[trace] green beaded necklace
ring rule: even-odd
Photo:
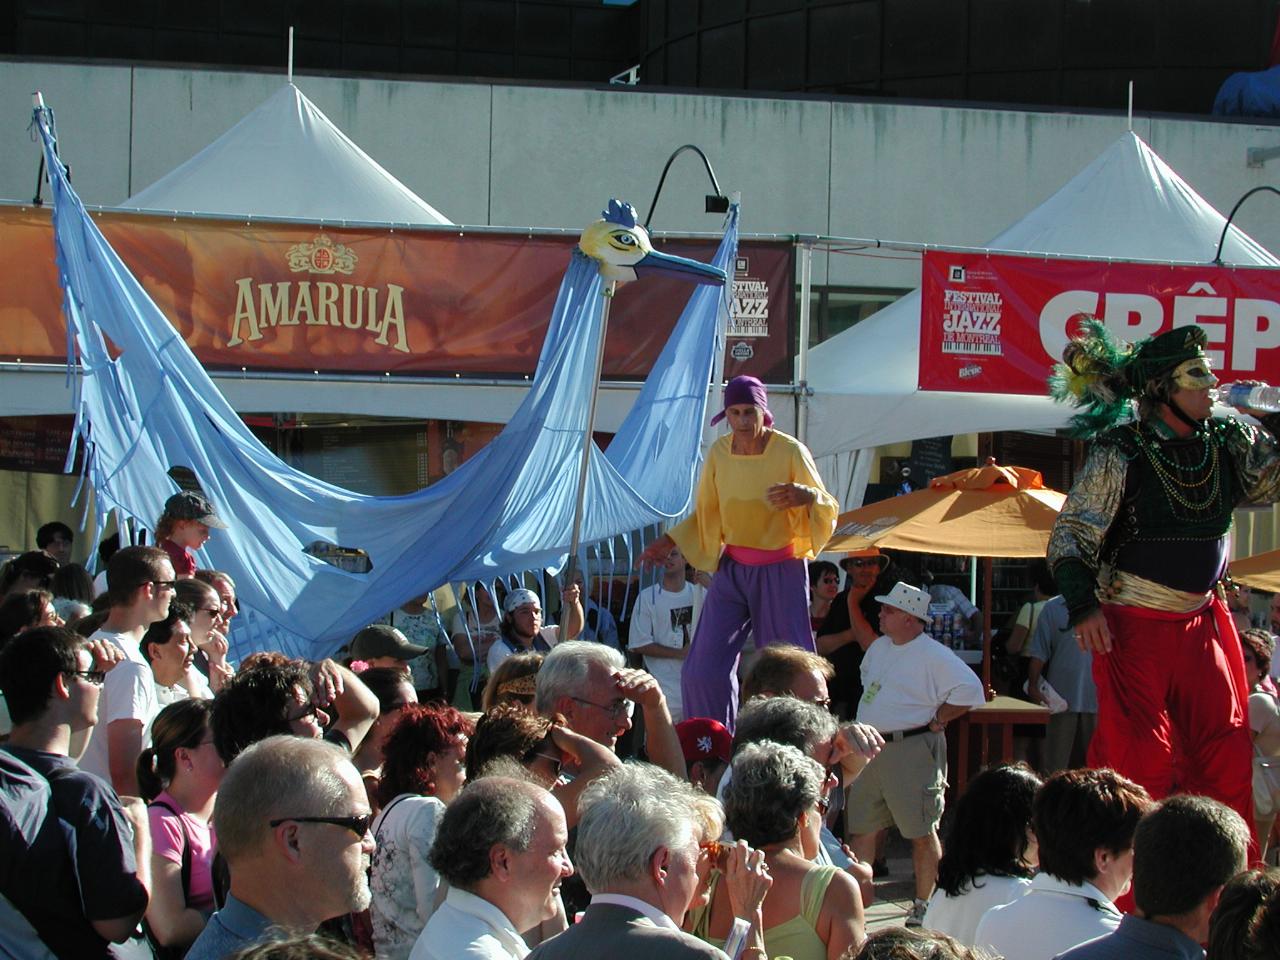
[[[1203,519],[1220,509],[1223,494],[1218,445],[1206,431],[1198,431],[1204,450],[1199,463],[1190,466],[1181,464],[1166,455],[1157,443],[1149,442],[1139,429],[1134,434],[1139,447],[1145,456],[1170,503],[1173,514],[1181,519],[1194,520]],[[1207,484],[1208,488],[1203,498],[1193,498],[1192,491],[1205,488]]]

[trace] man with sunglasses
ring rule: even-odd
[[[865,650],[879,636],[878,625],[879,604],[874,598],[877,585],[890,564],[890,556],[873,546],[848,552],[839,564],[846,574],[846,588],[834,598],[828,615],[816,631],[816,651],[832,662],[835,673],[831,686],[833,709],[843,719],[853,719],[862,693],[860,669]],[[892,582],[881,584],[887,590]]]
[[[298,933],[311,933],[325,920],[368,908],[370,900],[367,872],[375,844],[369,828],[372,818],[360,776],[344,751],[330,743],[279,734],[250,745],[233,761],[220,785],[213,816],[219,848],[228,865],[231,885],[225,904],[212,917],[187,954],[188,960],[218,960],[254,943]]]
[[[1280,496],[1280,414],[1245,410],[1262,423],[1262,430],[1236,419],[1212,417],[1214,377],[1205,348],[1209,337],[1199,326],[1182,326],[1132,345],[1113,339],[1103,324],[1090,322],[1082,336],[1070,342],[1049,384],[1053,397],[1085,409],[1071,420],[1076,437],[1093,440],[1089,457],[1077,476],[1049,539],[1048,558],[1079,644],[1090,653],[1098,703],[1097,725],[1088,753],[1090,767],[1109,767],[1140,783],[1158,800],[1176,791],[1209,796],[1232,807],[1248,821],[1252,811],[1252,753],[1246,702],[1247,689],[1239,640],[1221,591],[1233,510],[1241,504],[1274,503]]]
[[[56,824],[54,841],[42,847],[38,867],[21,873],[6,870],[0,892],[24,915],[50,950],[59,957],[104,958],[110,956],[110,943],[129,940],[147,904],[150,884],[150,834],[145,807],[136,797],[125,803],[104,780],[81,770],[68,755],[73,735],[95,725],[104,678],[118,665],[119,651],[105,642],[91,643],[63,626],[31,629],[9,641],[0,654],[0,685],[15,726],[4,749],[49,781],[48,810],[9,811],[17,822],[50,816]],[[11,853],[6,845],[0,852],[7,863]],[[66,843],[65,837],[75,837],[74,849]]]
[[[176,583],[173,566],[164,551],[154,547],[130,546],[115,552],[107,566],[109,609],[107,618],[91,639],[108,642],[123,653],[123,662],[109,674],[99,702],[99,715],[79,764],[82,768],[107,780],[122,795],[139,796],[136,774],[136,760],[148,743],[148,727],[160,708],[151,668],[141,651],[141,640],[150,624],[167,618]]]

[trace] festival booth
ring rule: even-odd
[[[959,718],[955,736],[947,738],[955,776],[949,788],[961,793],[969,776],[989,763],[1013,760],[1013,728],[1019,724],[1047,724],[1049,709],[1008,695],[996,695],[991,688],[992,596],[992,560],[996,557],[1037,557],[1045,554],[1049,536],[1066,496],[1045,486],[1039,472],[1016,466],[989,464],[931,479],[927,488],[858,508],[841,515],[828,549],[842,551],[871,547],[955,556],[981,555],[984,575],[983,628],[980,672],[987,701]],[[931,626],[926,629],[939,640],[944,638]],[[971,651],[957,650],[962,660]]]
[[[1280,261],[1234,226],[1225,233],[1220,265],[1213,263],[1226,220],[1132,132],[1125,134],[1048,199],[981,248],[922,249],[922,288],[809,351],[807,440],[829,484],[847,510],[863,502],[874,466],[878,446],[911,440],[914,448],[941,444],[949,453],[953,436],[1002,431],[1056,431],[1074,411],[1047,398],[1046,377],[1080,315],[1097,315],[1125,340],[1138,340],[1180,323],[1198,323],[1208,331],[1210,355],[1221,379],[1250,378],[1280,381]],[[1068,442],[1020,432],[976,453],[1025,462],[1027,447],[1060,458],[1055,483],[1070,485],[1073,453]],[[1008,561],[996,570],[997,617],[1012,612],[1031,590],[1023,565]],[[973,561],[943,559],[948,583],[976,591]],[[1245,510],[1237,522],[1249,533],[1256,519]],[[912,474],[912,485],[926,484],[935,472]]]
[[[1244,366],[1234,363],[1233,346],[1270,348],[1280,344],[1280,319],[1240,336],[1242,299],[1280,300],[1280,275],[1260,275],[1269,293],[1248,293],[1230,284],[1246,272],[1211,264],[1226,220],[1135,134],[1129,131],[1048,199],[992,240],[972,250],[925,250],[921,288],[807,353],[809,398],[805,439],[847,508],[862,502],[874,447],[899,441],[988,431],[1054,430],[1065,425],[1072,411],[1049,400],[1043,383],[1073,315],[1096,312],[1123,338],[1138,339],[1180,322],[1197,322],[1209,329],[1218,369],[1237,366],[1237,372],[1280,383],[1280,351],[1250,353]],[[1233,226],[1227,233],[1221,254],[1223,264],[1254,267],[1280,266],[1272,254]],[[973,329],[946,332],[949,304],[960,304]]]

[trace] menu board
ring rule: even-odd
[[[63,473],[68,450],[71,443],[73,428],[73,418],[69,416],[33,416],[29,417],[0,417],[0,469],[44,473]]]

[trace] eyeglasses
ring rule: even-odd
[[[594,706],[611,714],[614,719],[619,720],[633,716],[634,705],[633,701],[622,699],[617,700],[609,705],[601,704],[575,696],[569,698],[580,703]]]
[[[96,685],[101,685],[105,682],[106,670],[91,669],[89,670],[82,670],[66,671],[65,674],[69,676],[75,676],[85,680],[90,683]]]
[[[202,612],[210,614],[213,617],[220,617],[223,613],[223,608],[221,606],[217,608],[201,608],[199,607],[195,608],[195,612]]]
[[[367,833],[373,818],[373,814],[343,817],[339,816],[331,817],[287,817],[270,820],[269,825],[274,828],[287,822],[306,823],[319,823],[340,826],[352,831],[362,840]]]
[[[860,568],[874,566],[878,567],[880,564],[879,560],[875,558],[850,558],[843,561],[843,566],[848,567]]]
[[[552,776],[558,779],[562,766],[563,762],[561,757],[545,753],[535,751],[525,755],[527,760],[531,760],[535,758],[541,758],[550,761],[552,769]]]
[[[177,579],[173,580],[153,580],[143,581],[141,585],[151,584],[161,589],[166,589],[170,591],[176,590]]]

